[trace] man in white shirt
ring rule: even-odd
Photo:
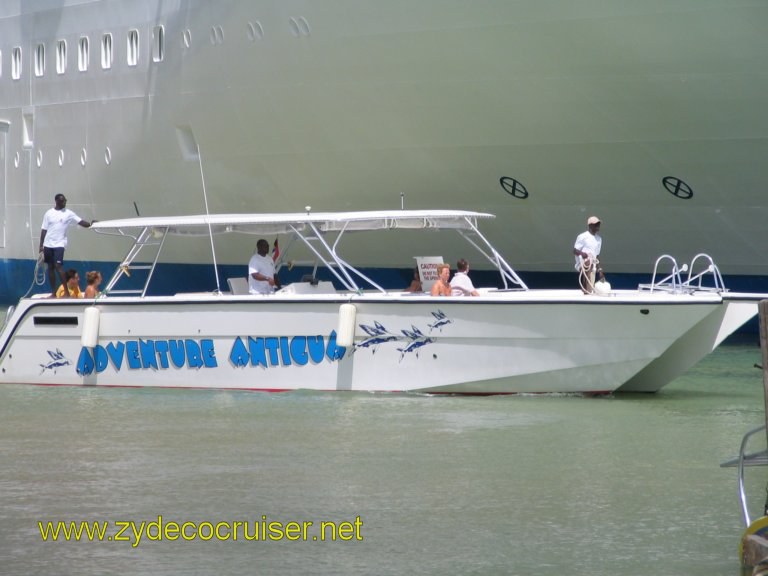
[[[594,289],[595,278],[596,272],[601,278],[605,278],[603,272],[599,265],[599,261],[598,257],[601,251],[602,239],[599,233],[601,221],[597,216],[590,216],[587,221],[588,230],[578,235],[574,245],[573,253],[575,256],[575,268],[579,274],[580,283],[582,290],[586,293],[592,293]]]
[[[450,282],[452,296],[479,296],[479,292],[475,289],[471,280],[468,276],[469,262],[462,258],[457,263],[457,272]]]
[[[257,251],[251,258],[249,262],[249,292],[252,294],[271,294],[277,288],[279,288],[279,283],[275,277],[274,260],[268,255],[269,251],[269,244],[264,238],[257,241]]]
[[[70,293],[67,287],[63,267],[63,257],[67,242],[67,230],[70,225],[76,224],[85,228],[89,228],[93,224],[82,219],[72,211],[66,208],[67,198],[62,194],[56,194],[55,199],[55,207],[50,209],[45,213],[42,224],[39,250],[43,257],[43,261],[47,264],[49,280],[51,287],[52,296],[56,296],[57,288],[56,277],[57,273],[60,280],[60,285],[63,286],[64,297],[69,297]]]

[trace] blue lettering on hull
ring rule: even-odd
[[[213,339],[189,339],[147,340],[139,339],[113,342],[91,348],[82,347],[77,363],[77,372],[83,376],[104,371],[110,366],[117,372],[125,366],[130,370],[164,370],[172,367],[189,369],[214,368],[218,365]],[[325,359],[332,362],[344,358],[346,348],[336,345],[336,334],[333,330],[327,339],[322,336],[268,337],[238,337],[234,340],[229,356],[230,363],[235,367],[258,366],[265,368],[296,365],[319,364]]]

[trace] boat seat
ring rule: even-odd
[[[247,279],[243,277],[234,277],[232,278],[228,278],[227,281],[230,291],[232,295],[249,295],[249,287]]]

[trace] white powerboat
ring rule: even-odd
[[[639,288],[588,296],[577,290],[531,290],[479,230],[478,222],[494,218],[491,214],[449,210],[213,215],[138,218],[97,222],[91,230],[132,240],[130,248],[100,296],[93,300],[25,297],[9,312],[0,339],[0,379],[10,383],[285,390],[297,389],[480,394],[571,392],[580,393],[610,393],[616,390],[656,391],[707,353],[739,325],[756,314],[759,295],[730,295],[719,283],[719,273],[712,263],[704,270],[716,278],[714,287],[702,286],[702,273],[683,282],[675,263],[669,277]],[[386,290],[344,257],[345,249],[363,234],[376,236],[379,247],[395,236],[439,232],[462,236],[499,275],[498,287],[479,288],[480,297],[442,297]],[[320,281],[318,271],[267,296],[222,291],[223,279],[218,277],[216,246],[222,234],[280,236],[285,247],[277,265],[288,263],[291,251],[311,257],[327,276]],[[217,290],[206,293],[151,294],[159,257],[169,243],[209,237]]]

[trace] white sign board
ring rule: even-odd
[[[417,263],[417,267],[423,291],[429,292],[438,277],[437,272],[437,266],[443,263],[443,258],[440,256],[423,256],[419,257],[415,257]]]

